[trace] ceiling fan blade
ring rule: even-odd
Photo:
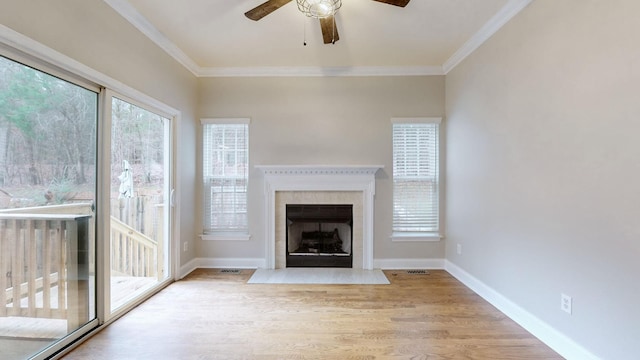
[[[330,17],[321,18],[319,19],[323,37],[324,44],[334,43],[339,40],[338,30],[337,27],[334,16],[328,16]]]
[[[388,4],[397,6],[401,7],[405,7],[410,1],[411,0],[373,0],[375,1]]]
[[[273,12],[283,6],[292,1],[293,0],[268,0],[262,4],[246,12],[245,15],[248,18],[252,20],[257,21]]]

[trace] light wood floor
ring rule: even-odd
[[[468,359],[563,359],[546,346],[444,271],[431,271],[427,274],[408,274],[404,271],[385,271],[391,285],[296,285],[246,284],[253,271],[244,269],[240,274],[223,273],[214,269],[198,269],[183,280],[173,284],[102,331],[68,355],[64,359],[315,359],[413,359],[417,360]]]

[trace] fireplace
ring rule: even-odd
[[[257,165],[264,175],[264,215],[266,256],[264,268],[269,269],[278,269],[287,267],[287,233],[286,206],[303,204],[328,205],[344,204],[352,206],[351,254],[352,268],[369,270],[373,269],[373,226],[375,186],[375,173],[384,166],[377,165],[367,166],[285,165]],[[343,242],[348,235],[338,234]]]
[[[286,267],[336,267],[351,268],[353,260],[352,246],[353,234],[353,205],[349,204],[286,204]]]

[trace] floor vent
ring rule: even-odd
[[[222,269],[221,268],[220,273],[233,274],[240,274],[241,272],[241,270],[237,269]]]
[[[407,270],[407,273],[410,274],[419,274],[426,275],[430,273],[426,270]]]

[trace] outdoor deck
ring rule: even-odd
[[[0,317],[0,338],[33,339],[42,339],[55,340],[67,335],[67,320],[63,319],[54,319],[8,316],[10,317]],[[157,279],[153,277],[143,277],[115,276],[111,278],[112,308],[117,308],[124,304],[133,294],[150,287],[157,283]],[[52,301],[56,301],[58,293],[58,287],[56,286],[51,289]],[[42,296],[43,292],[39,292],[37,306],[43,306]],[[21,300],[24,303],[26,299]]]
[[[9,316],[11,317],[0,317],[0,345],[3,355],[3,359],[26,359],[43,348],[67,335],[68,323],[67,319],[53,319]],[[135,293],[150,287],[157,283],[157,279],[153,277],[138,277],[119,276],[111,278],[112,303],[114,308],[121,306]],[[52,296],[57,296],[57,286],[51,289]]]
[[[0,344],[3,350],[3,356],[20,359],[33,354],[33,349],[40,349],[72,332],[95,317],[95,280],[94,249],[95,221],[90,204],[70,204],[57,206],[0,210],[0,273],[7,275],[0,277]],[[111,309],[116,309],[132,298],[164,278],[162,243],[151,238],[119,219],[111,217],[110,235],[111,283]],[[158,239],[163,237],[155,228]]]

